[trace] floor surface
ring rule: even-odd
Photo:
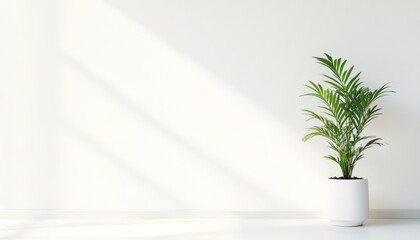
[[[324,220],[307,219],[303,220],[293,219],[208,219],[178,220],[174,219],[166,220],[111,220],[43,219],[0,219],[0,239],[84,239],[119,239],[123,240],[127,239],[174,240],[190,240],[194,239],[203,240],[217,239],[230,240],[299,240],[303,239],[338,240],[362,240],[366,239],[389,240],[420,240],[420,219],[388,220],[382,219],[368,220],[363,227],[337,227],[331,226]]]

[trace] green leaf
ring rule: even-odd
[[[324,157],[339,164],[344,178],[350,178],[352,174],[356,162],[364,158],[364,151],[374,146],[378,146],[382,145],[382,139],[374,136],[367,136],[363,134],[364,129],[375,119],[381,115],[381,108],[374,102],[394,91],[389,90],[389,84],[385,84],[377,89],[372,90],[364,86],[360,78],[361,73],[353,74],[354,66],[346,68],[347,61],[340,58],[336,59],[326,53],[324,57],[314,57],[319,64],[325,67],[329,70],[330,74],[323,74],[323,85],[310,81],[306,86],[309,92],[300,96],[312,97],[318,99],[321,103],[318,109],[319,111],[304,109],[302,111],[307,117],[307,121],[316,120],[317,125],[309,128],[309,133],[302,138],[303,142],[315,137],[326,137],[329,148],[337,154],[333,155],[328,155]]]

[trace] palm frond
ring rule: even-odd
[[[376,101],[394,91],[389,90],[389,84],[386,84],[377,89],[371,90],[370,88],[363,86],[360,76],[360,72],[353,74],[354,66],[346,68],[347,60],[335,59],[326,53],[324,57],[314,57],[320,65],[324,66],[329,70],[331,74],[323,74],[325,87],[312,81],[305,85],[308,88],[309,92],[303,95],[316,98],[321,102],[320,111],[303,109],[304,114],[308,116],[307,121],[316,120],[320,124],[309,128],[309,133],[303,137],[303,142],[318,136],[326,138],[329,146],[336,154],[324,156],[325,158],[338,163],[345,178],[350,178],[352,174],[356,162],[364,158],[364,151],[374,146],[378,146],[382,145],[382,139],[374,136],[362,136],[363,130],[375,119],[381,115],[381,108],[375,104]]]

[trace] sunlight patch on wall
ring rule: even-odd
[[[264,210],[268,209],[291,210],[302,208],[313,209],[322,205],[316,201],[310,205],[305,200],[306,196],[321,191],[316,184],[313,189],[302,188],[309,183],[303,178],[296,179],[291,173],[300,172],[304,177],[316,179],[319,173],[313,169],[316,165],[302,165],[302,160],[319,154],[313,150],[305,152],[301,150],[300,137],[267,114],[256,104],[225,84],[214,75],[134,22],[100,1],[63,1],[60,11],[60,47],[62,51],[62,65],[60,81],[60,93],[64,132],[62,141],[63,171],[72,166],[71,161],[84,161],[87,168],[95,171],[91,178],[98,177],[110,183],[109,179],[118,179],[112,184],[111,189],[122,187],[135,189],[143,184],[146,190],[130,196],[136,200],[127,205],[142,211],[141,203],[158,199],[154,204],[144,205],[144,210],[180,209],[231,210]],[[111,158],[132,169],[140,176],[137,183],[121,175],[128,171],[126,167],[117,168],[123,173],[112,173],[112,168],[107,168],[106,158]],[[176,204],[168,205],[164,194],[174,195],[181,199],[188,199],[183,206]],[[92,156],[92,152],[74,141],[75,137],[85,139],[97,155]],[[292,178],[295,183],[291,185],[283,184],[280,190],[277,186],[279,182],[289,182]],[[68,174],[63,181],[73,181],[75,176]],[[85,171],[83,179],[89,179],[89,173]],[[102,184],[94,181],[89,188]],[[161,189],[154,192],[151,185]],[[112,208],[112,204],[103,206],[108,209]],[[92,196],[100,197],[102,192]]]

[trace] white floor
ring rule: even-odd
[[[406,240],[420,240],[420,219],[390,220],[368,220],[364,226],[351,228],[330,226],[325,220],[259,219],[220,219],[166,220],[98,220],[40,219],[16,219],[12,220],[0,219],[0,239],[110,239],[125,239],[178,240],[207,239],[240,240],[298,240],[302,239],[354,240],[374,239],[381,240]]]

